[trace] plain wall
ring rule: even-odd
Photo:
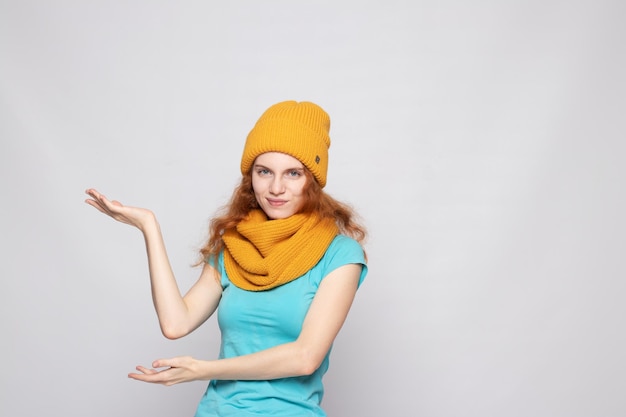
[[[366,247],[371,269],[333,350],[324,405],[330,416],[526,417],[531,416],[626,416],[625,303],[625,97],[625,3],[618,1],[386,1],[354,2],[284,1],[29,1],[0,1],[0,254],[0,329],[2,349],[0,416],[192,416],[206,383],[197,382],[166,388],[126,379],[135,366],[162,357],[186,355],[209,359],[218,354],[219,335],[214,317],[189,337],[170,342],[161,336],[151,300],[143,239],[138,231],[110,220],[83,203],[85,189],[92,186],[123,203],[148,207],[157,213],[181,290],[191,287],[200,270],[191,267],[206,236],[208,220],[227,200],[239,178],[239,159],[247,133],[267,106],[288,99],[315,101],[328,111],[332,120],[328,192],[358,209],[371,233]]]

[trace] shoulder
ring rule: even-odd
[[[227,287],[230,283],[226,273],[224,262],[224,251],[222,250],[217,257],[217,264],[212,256],[208,258],[204,261],[211,266],[218,272],[221,284],[223,289]]]
[[[359,284],[360,285],[366,276],[368,269],[363,249],[360,243],[354,239],[344,235],[337,235],[333,240],[327,249],[320,263],[323,265],[325,271],[325,275],[344,265],[351,264],[360,264],[362,268]]]
[[[364,259],[364,252],[362,247],[359,242],[352,238],[345,235],[337,235],[333,240],[329,246],[327,250],[325,255],[346,255],[359,256]]]

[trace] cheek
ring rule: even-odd
[[[263,189],[262,188],[261,184],[253,179],[251,185],[253,194],[258,205],[259,204],[260,204],[259,200],[260,200],[259,196],[259,192]]]
[[[263,182],[258,178],[254,176],[252,177],[252,181],[251,183],[253,192],[256,194],[261,191],[263,190]]]
[[[294,196],[303,197],[305,192],[304,192],[306,184],[306,182],[301,182],[303,183],[296,184],[292,189],[292,193]]]

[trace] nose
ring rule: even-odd
[[[270,193],[274,195],[278,195],[283,193],[284,191],[284,185],[281,177],[279,176],[275,176],[272,180],[272,181],[269,188]]]

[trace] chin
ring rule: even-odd
[[[289,217],[296,213],[293,213],[295,212],[284,210],[279,210],[272,208],[266,208],[268,209],[264,209],[264,211],[267,217],[272,220],[284,219]]]
[[[284,219],[289,217],[294,213],[276,213],[266,212],[267,217],[271,220],[275,220]]]

